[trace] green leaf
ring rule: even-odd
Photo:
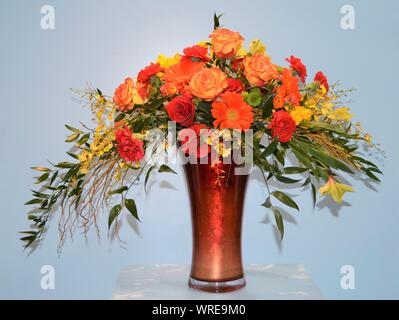
[[[321,162],[330,167],[341,170],[348,173],[352,173],[353,175],[353,171],[350,169],[343,163],[337,159],[331,156],[325,152],[320,150],[316,150],[315,147],[309,144],[302,141],[296,140],[298,139],[293,138],[293,141],[299,145],[302,149],[319,160]]]
[[[312,201],[313,199],[313,207],[314,209],[316,204],[317,198],[317,196],[316,189],[313,183],[311,183]]]
[[[277,199],[283,203],[284,204],[299,211],[299,208],[295,201],[290,197],[286,194],[280,191],[273,191],[271,194]]]
[[[159,168],[158,172],[162,173],[164,172],[178,174],[175,171],[168,166],[164,164]]]
[[[357,156],[352,156],[352,160],[358,161],[364,163],[362,164],[366,164],[377,169],[378,169],[377,165],[376,165],[373,163],[361,157]]]
[[[380,179],[376,176],[369,170],[365,168],[361,168],[362,171],[365,172],[366,175],[370,178],[375,181],[380,182]]]
[[[75,154],[71,152],[66,152],[68,155],[75,159],[79,159],[78,155]]]
[[[282,216],[280,212],[277,208],[273,207],[272,208],[274,215],[277,226],[281,236],[280,240],[282,240],[284,235],[284,224]]]
[[[289,184],[296,183],[302,180],[300,179],[294,179],[286,177],[281,175],[275,174],[275,178],[279,181],[283,183]]]
[[[214,14],[214,18],[213,16],[214,24],[214,30],[218,28],[219,28],[220,24],[220,19],[223,14],[217,15],[215,12]]]
[[[53,165],[57,168],[67,169],[68,168],[72,168],[76,165],[75,164],[68,162],[61,162],[59,163],[55,165]]]
[[[120,194],[123,193],[123,192],[128,190],[128,187],[124,186],[122,187],[121,187],[112,191],[109,192],[108,195],[109,196],[116,194]]]
[[[52,185],[57,177],[58,175],[58,171],[55,171],[52,176],[50,181],[50,185]]]
[[[272,206],[271,200],[269,195],[265,201],[261,206],[263,206],[267,208],[271,208]]]
[[[80,130],[68,125],[65,125],[66,128],[71,131],[75,133],[76,133],[80,134],[81,132],[81,130]]]
[[[129,212],[131,213],[134,218],[141,222],[138,216],[137,208],[134,200],[132,199],[125,199],[125,205]]]
[[[114,120],[115,123],[120,121],[125,118],[125,114],[123,113],[119,113],[115,119]]]
[[[148,181],[149,178],[151,173],[155,166],[151,166],[148,170],[145,177],[144,187],[146,191],[146,188]]]
[[[288,174],[298,174],[308,171],[308,169],[307,168],[299,167],[287,167],[282,169],[283,173]]]
[[[269,144],[261,154],[262,157],[265,158],[271,155],[276,149],[278,144],[278,140],[276,139]]]
[[[82,136],[79,140],[76,145],[79,146],[83,145],[85,143],[89,140],[90,136],[90,133],[86,133],[86,134]]]
[[[36,171],[43,172],[50,172],[51,170],[49,168],[37,166],[38,167],[31,167],[31,169]]]
[[[357,136],[358,135],[352,134],[348,134],[348,133],[338,129],[335,127],[329,124],[322,122],[306,121],[304,121],[300,124],[310,128],[318,128],[333,132],[341,136],[349,138],[356,138]]]
[[[48,179],[50,173],[48,172],[46,173],[45,173],[39,177],[37,179],[35,183],[35,184],[39,184],[43,182]]]
[[[79,133],[75,133],[71,135],[67,137],[68,138],[64,141],[67,142],[69,142],[67,143],[75,141],[80,135]]]
[[[282,148],[283,149],[277,149],[274,151],[274,155],[278,162],[282,164],[284,167],[285,161],[285,154],[286,150]]]
[[[34,199],[33,199],[25,203],[24,205],[29,205],[38,204],[42,202],[44,200],[40,199],[36,199],[38,198]]]
[[[111,209],[108,220],[108,229],[110,228],[113,222],[117,217],[120,213],[122,208],[120,204],[116,205]]]
[[[263,103],[261,107],[262,109],[262,116],[264,119],[268,118],[272,115],[273,105],[273,95],[270,95]]]
[[[305,181],[301,186],[301,187],[305,187],[306,186],[311,182],[311,178],[309,176]]]

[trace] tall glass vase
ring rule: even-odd
[[[189,287],[210,292],[224,292],[236,290],[245,286],[245,281],[242,263],[241,244],[241,236],[243,207],[248,175],[235,175],[235,164],[221,164],[216,165],[206,164],[188,164],[184,164],[191,205],[193,244],[191,272],[189,282]]]

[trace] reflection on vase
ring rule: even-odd
[[[241,233],[243,205],[248,175],[238,175],[234,174],[235,164],[220,164],[215,165],[207,164],[185,164],[184,167],[190,196],[193,238],[193,247],[191,273],[189,283],[190,287],[212,292],[222,292],[235,290],[245,286],[245,282],[242,264],[241,247]]]

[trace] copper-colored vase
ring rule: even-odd
[[[243,205],[248,175],[235,175],[235,164],[220,164],[216,165],[206,164],[188,164],[184,165],[191,203],[191,208],[193,243],[192,262],[189,287],[210,292],[223,292],[236,290],[245,286],[245,280],[243,271],[241,249],[241,236]]]

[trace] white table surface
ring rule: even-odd
[[[111,299],[132,300],[140,299],[149,300],[200,300],[204,299],[211,300],[220,300],[237,299],[241,300],[254,299],[323,299],[321,293],[312,280],[302,264],[289,264],[275,265],[269,264],[267,265],[250,265],[244,268],[246,280],[246,287],[237,291],[225,293],[209,293],[191,289],[187,285],[190,270],[188,266],[176,265],[137,265],[127,266],[121,270],[118,279],[117,284]]]

